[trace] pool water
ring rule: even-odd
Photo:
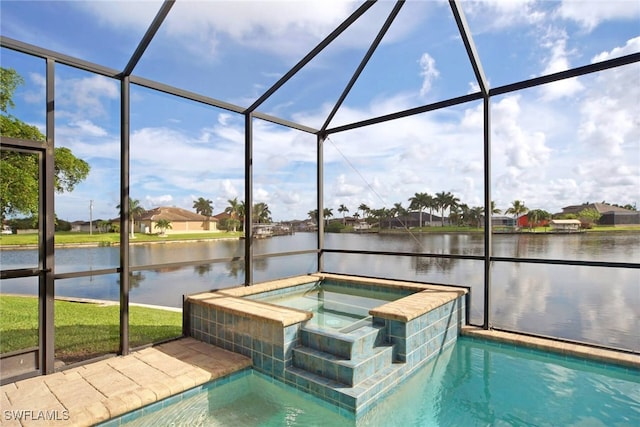
[[[121,425],[133,427],[182,426],[218,426],[222,427],[267,426],[279,427],[286,426],[324,426],[331,427],[352,425],[354,420],[342,416],[334,410],[328,408],[327,404],[309,395],[304,395],[285,385],[253,370],[249,370],[247,374],[241,374],[224,385],[211,387],[206,386],[198,393],[158,410],[151,409],[129,422],[123,417]]]
[[[457,343],[423,367],[371,410],[356,420],[350,415],[342,416],[327,404],[253,371],[243,374],[221,386],[203,387],[201,392],[157,411],[145,414],[141,411],[110,422],[132,421],[121,425],[134,426],[180,425],[233,426],[349,426],[404,427],[533,425],[540,426],[578,425],[597,426],[640,426],[640,371],[583,361],[516,347],[460,337]]]
[[[357,321],[369,317],[369,311],[386,303],[403,297],[411,292],[385,292],[363,287],[348,287],[324,283],[314,288],[283,294],[264,297],[254,296],[260,301],[313,312],[313,318],[308,321],[307,325],[330,329],[341,330]]]

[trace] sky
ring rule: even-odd
[[[500,96],[491,99],[492,141],[491,171],[492,199],[504,211],[518,198],[530,209],[544,209],[554,214],[567,205],[603,201],[619,204],[640,204],[640,62],[618,68]],[[243,107],[250,106],[362,3],[337,1],[177,1],[132,74]],[[346,206],[352,216],[361,204],[374,208],[410,205],[408,199],[416,193],[451,192],[470,207],[483,205],[483,114],[481,101],[469,103],[371,126],[331,134],[323,146],[325,206],[337,217],[340,204]],[[244,199],[244,116],[133,85],[131,89],[131,196],[145,207],[176,206],[191,210],[199,196],[212,201],[215,214],[224,210],[232,198]],[[640,1],[461,1],[485,75],[492,88],[640,51]],[[334,127],[477,92],[478,86],[447,1],[407,1],[328,127]],[[92,165],[89,177],[71,192],[55,196],[57,217],[70,221],[118,217],[120,167],[120,82],[62,65],[55,66],[55,141]],[[1,35],[122,71],[161,5],[160,1],[1,1],[0,8]],[[381,0],[256,110],[319,130],[324,123],[395,3]],[[316,207],[316,135],[253,119],[253,189],[255,201],[267,203],[274,220],[306,219]],[[26,81],[15,93],[16,108],[9,113],[45,131],[45,61],[2,48],[0,59],[2,66],[15,68]]]

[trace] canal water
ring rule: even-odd
[[[491,272],[491,318],[492,326],[640,351],[640,269],[552,265],[494,261]],[[244,265],[242,261],[206,263],[209,259],[243,257],[245,242],[236,239],[204,242],[131,245],[131,266],[144,267],[131,277],[131,302],[180,307],[183,295],[240,285],[244,280]],[[484,270],[482,261],[355,254],[326,253],[322,271],[434,283],[469,286],[472,294],[471,322],[482,323]],[[588,233],[559,235],[531,234],[493,235],[493,256],[503,257],[637,263],[640,259],[640,233]],[[336,234],[330,233],[325,235],[325,247],[329,249],[474,255],[484,255],[483,234]],[[55,248],[55,273],[83,272],[118,267],[119,247],[88,247],[84,248]],[[56,280],[55,291],[58,296],[119,300],[118,274]],[[317,256],[313,254],[255,259],[253,275],[256,282],[318,271]],[[291,236],[281,236],[253,241],[255,255],[316,249],[315,233],[298,233]],[[0,261],[3,269],[33,267],[37,261],[37,250],[1,250]],[[0,283],[2,293],[36,294],[37,289],[35,278],[4,280]],[[202,265],[150,268],[146,266],[202,259]]]

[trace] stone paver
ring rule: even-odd
[[[0,406],[2,410],[0,425],[9,427],[18,426],[54,427],[61,426],[91,426],[202,384],[219,377],[251,366],[251,359],[190,338],[184,338],[154,347],[147,348],[123,357],[112,358],[45,376],[40,376],[0,386]]]

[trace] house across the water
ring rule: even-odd
[[[214,217],[208,217],[177,207],[159,207],[147,211],[135,219],[135,225],[138,232],[149,234],[157,233],[162,231],[157,227],[158,221],[163,220],[169,221],[171,227],[163,230],[165,234],[183,234],[188,233],[219,232],[217,225],[219,220]]]

